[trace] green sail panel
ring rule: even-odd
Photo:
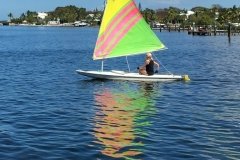
[[[144,54],[148,52],[151,52],[166,49],[165,45],[161,42],[145,21],[145,20],[142,19],[142,20],[138,22],[138,24],[133,27],[118,44],[112,51],[108,58],[110,58],[122,56],[128,56],[140,54]]]

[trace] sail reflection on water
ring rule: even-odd
[[[95,125],[94,134],[97,140],[96,143],[101,144],[101,153],[107,156],[117,158],[132,158],[143,153],[144,144],[143,140],[145,135],[147,137],[147,127],[151,124],[149,120],[150,116],[156,113],[156,111],[154,103],[151,92],[149,88],[135,89],[131,88],[127,85],[125,85],[121,88],[115,89],[104,89],[96,94],[95,101],[96,99],[96,104],[99,108],[95,118]]]

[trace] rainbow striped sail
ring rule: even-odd
[[[140,13],[133,0],[107,0],[107,4],[105,9],[103,18],[99,33],[94,52],[93,57],[94,60],[99,59],[103,59],[116,57],[133,55],[165,49],[164,45],[157,37],[146,22]]]

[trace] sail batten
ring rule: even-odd
[[[94,52],[93,59],[103,59],[140,54],[164,49],[165,47],[163,43],[158,39],[154,32],[153,32],[140,13],[133,0],[107,0],[107,5],[105,9],[103,18],[99,33],[98,39],[96,45]]]

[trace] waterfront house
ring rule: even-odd
[[[45,20],[44,19],[49,15],[47,13],[43,12],[38,12],[38,18]]]

